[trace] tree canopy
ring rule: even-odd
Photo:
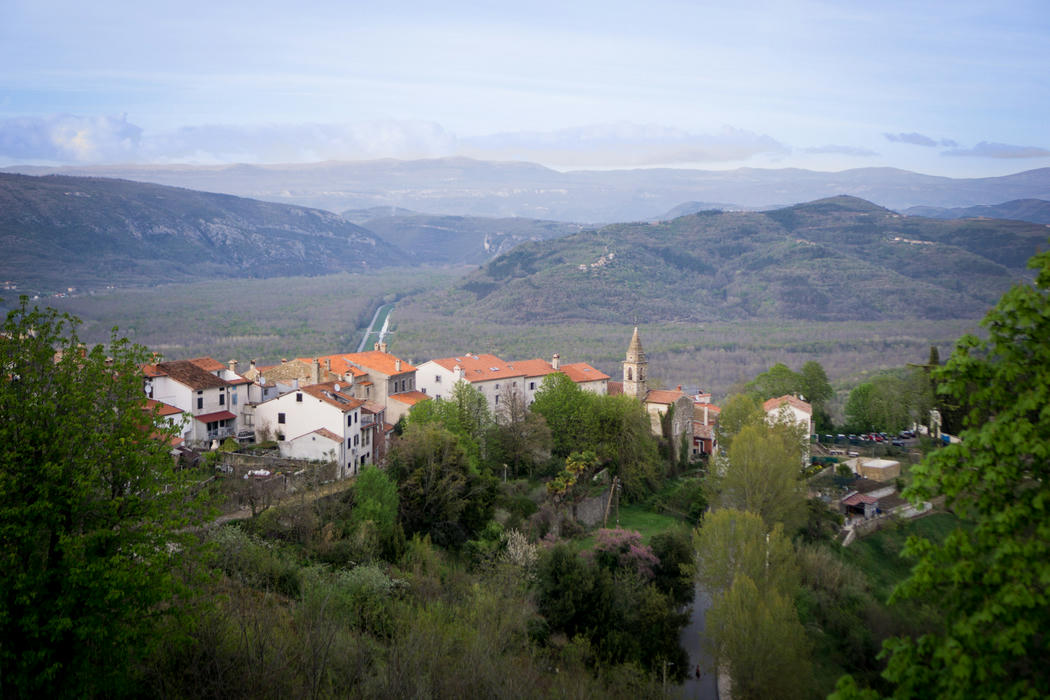
[[[989,337],[963,336],[946,365],[934,372],[940,391],[966,408],[961,442],[936,451],[913,471],[913,484],[904,494],[916,501],[943,494],[950,508],[974,526],[956,530],[939,547],[922,540],[911,540],[906,551],[919,559],[911,577],[895,595],[932,601],[944,611],[945,629],[916,639],[897,639],[886,644],[890,657],[885,677],[897,684],[897,697],[1045,697],[1050,695],[1050,673],[1045,662],[1050,652],[1046,631],[1050,626],[1050,412],[1050,253],[1040,253],[1029,264],[1039,271],[1034,284],[1021,284],[1009,290],[982,323]]]
[[[0,696],[9,697],[33,695],[84,696],[121,694],[135,664],[150,649],[154,626],[177,587],[172,572],[193,541],[186,530],[192,516],[201,514],[187,494],[187,481],[175,473],[170,441],[175,435],[146,404],[139,367],[149,359],[145,349],[113,334],[109,348],[81,346],[76,330],[80,321],[55,311],[30,309],[24,297],[20,307],[8,314],[0,338],[0,445],[0,589]]]

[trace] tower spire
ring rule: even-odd
[[[623,376],[624,394],[644,400],[647,393],[646,379],[647,371],[647,362],[637,326],[635,326],[623,365]]]

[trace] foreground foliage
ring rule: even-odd
[[[148,358],[145,350],[113,335],[109,348],[81,346],[76,332],[77,320],[50,310],[29,309],[24,298],[21,307],[8,315],[0,339],[0,440],[4,447],[0,454],[0,696],[17,697],[42,692],[63,696],[111,695],[123,692],[131,681],[135,664],[150,649],[155,621],[171,610],[161,606],[179,589],[173,572],[192,542],[184,529],[196,509],[187,496],[187,482],[175,473],[168,440],[174,433],[146,408],[138,366]]]

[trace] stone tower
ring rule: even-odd
[[[636,326],[626,354],[626,358],[623,364],[623,391],[625,395],[632,396],[641,400],[645,399],[647,392],[646,380],[647,374],[647,360],[639,336],[638,328]]]

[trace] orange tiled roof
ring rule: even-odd
[[[785,395],[780,397],[770,399],[763,403],[763,410],[767,413],[777,409],[782,405],[786,403],[806,413],[812,414],[812,406],[807,402],[803,401],[797,397],[792,395]]]
[[[307,394],[339,409],[345,413],[362,406],[365,402],[341,391],[337,392],[334,387],[339,382],[328,382],[302,387],[298,390]]]
[[[147,399],[145,405],[145,410],[152,411],[154,407],[158,407],[158,415],[165,416],[175,415],[183,412],[183,410],[169,404],[152,399]]]
[[[342,442],[342,438],[333,432],[325,428],[319,428],[292,439],[295,440],[312,434],[316,434],[335,442],[340,443]]]
[[[407,405],[412,406],[422,401],[431,399],[429,396],[419,391],[411,391],[390,395],[389,400],[396,400]]]
[[[603,380],[607,380],[611,377],[583,362],[565,364],[560,367],[560,371],[564,373],[575,382],[579,383]]]
[[[533,359],[516,361],[507,364],[509,368],[522,371],[526,377],[536,377],[545,376],[555,372],[553,367],[548,361],[538,358]]]
[[[188,360],[190,362],[204,370],[209,372],[220,371],[227,368],[225,365],[210,357],[201,357]]]
[[[680,390],[662,390],[652,389],[647,392],[645,399],[645,403],[667,404],[671,404],[686,395]]]
[[[506,363],[496,356],[489,354],[473,355],[465,354],[457,357],[443,358],[431,360],[451,372],[458,364],[464,371],[464,379],[470,382],[476,382],[526,376],[524,371]]]
[[[341,374],[349,372],[353,373],[355,377],[362,376],[369,370],[389,376],[415,371],[416,367],[389,353],[374,350],[358,353],[348,353],[319,356],[318,359],[323,369],[326,360],[330,361],[332,371]],[[314,358],[298,358],[304,362],[311,363]],[[400,370],[396,369],[398,360],[400,363]]]

